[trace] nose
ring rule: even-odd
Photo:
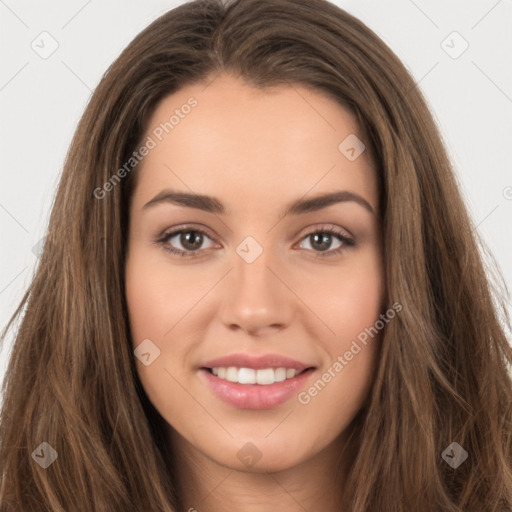
[[[224,284],[224,297],[220,313],[222,322],[231,330],[242,330],[253,336],[259,336],[283,329],[290,325],[294,313],[296,297],[289,287],[283,267],[277,263],[275,258],[271,258],[270,250],[265,249],[258,258],[250,263],[235,253],[233,260],[234,268],[228,275]]]

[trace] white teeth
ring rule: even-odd
[[[226,372],[226,376],[225,379],[231,382],[238,382],[238,371],[236,367],[228,367]]]
[[[275,383],[274,382],[274,370],[270,368],[268,369],[258,369],[256,373],[256,380],[257,384],[263,385],[267,385]]]
[[[242,384],[255,384],[256,382],[256,370],[247,368],[240,368],[238,372],[238,382]]]
[[[221,367],[216,367],[211,369],[214,375],[222,379],[237,383],[246,384],[270,385],[279,382],[295,377],[300,372],[294,369],[289,369],[282,367],[274,369],[273,368],[261,369],[256,370],[251,368]]]
[[[275,376],[274,378],[276,382],[281,382],[285,380],[286,380],[286,369],[284,368],[277,368],[275,371]]]

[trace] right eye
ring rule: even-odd
[[[204,230],[194,227],[183,227],[163,234],[157,241],[165,250],[182,257],[196,257],[201,251],[206,249],[201,249],[205,237],[211,240],[210,236]],[[183,248],[175,248],[178,243]]]

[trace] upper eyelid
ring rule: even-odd
[[[175,236],[180,233],[186,231],[196,231],[207,235],[210,239],[214,240],[216,238],[210,232],[207,228],[194,226],[195,225],[185,225],[180,227],[168,229],[169,230],[164,230],[159,238],[167,238]]]

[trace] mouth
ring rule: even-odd
[[[298,394],[299,390],[306,385],[307,381],[315,371],[316,367],[278,356],[267,356],[257,358],[241,354],[220,359],[209,362],[199,368],[199,374],[216,397],[220,398],[223,402],[240,409],[271,409],[283,404]]]
[[[306,371],[312,369],[312,367],[300,371],[293,368],[288,368],[284,367],[257,369],[244,367],[238,368],[234,366],[224,367],[203,368],[207,371],[218,378],[229,382],[247,385],[251,385],[255,384],[259,385],[266,386],[292,379]]]

